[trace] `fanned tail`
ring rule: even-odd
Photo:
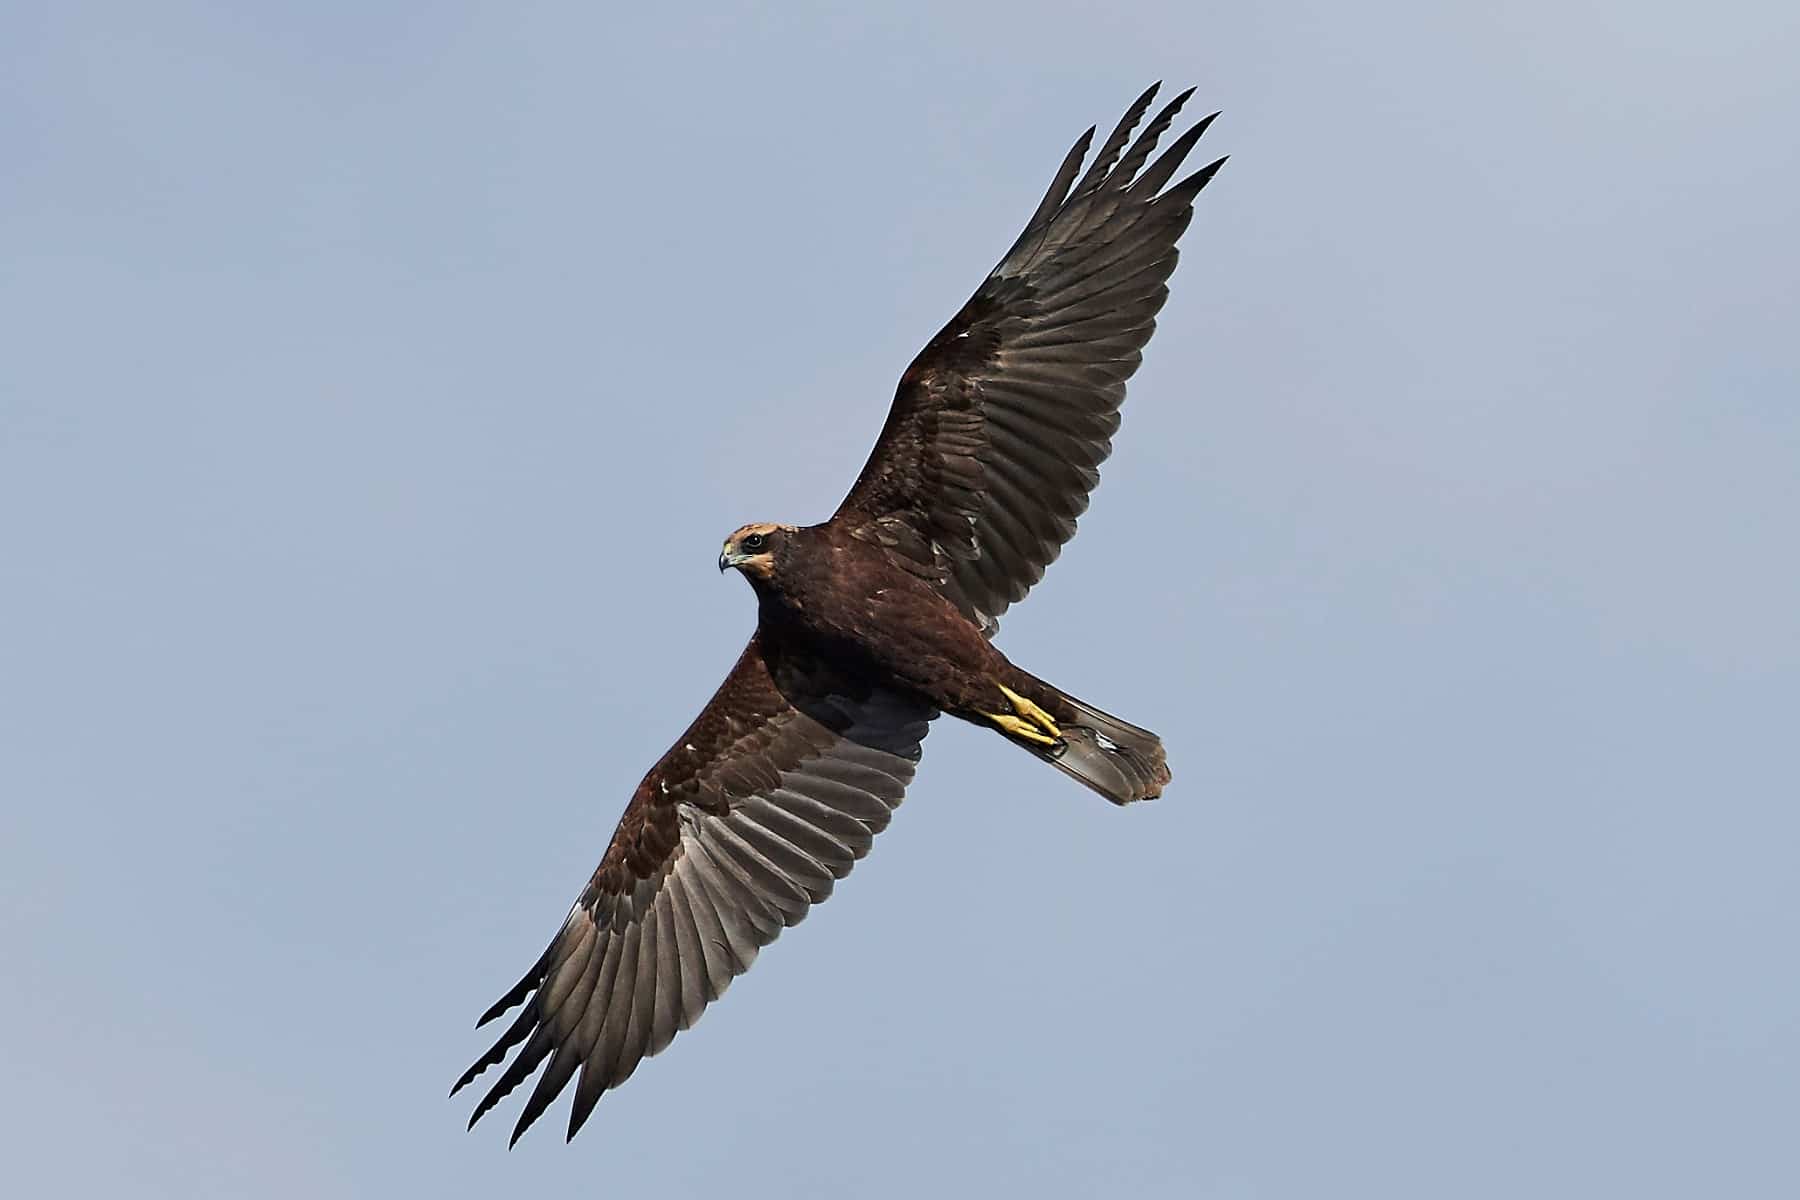
[[[1101,710],[1015,667],[1010,693],[1015,709],[1029,716],[1034,724],[1018,720],[1024,731],[1009,730],[1009,739],[1118,805],[1159,797],[1171,778],[1163,745],[1158,735]]]

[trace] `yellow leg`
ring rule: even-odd
[[[1043,745],[1057,745],[1058,737],[1045,734],[1036,726],[1020,717],[1009,714],[998,714],[982,713],[982,715],[1006,732],[1022,739]]]
[[[1012,706],[1017,714],[1031,722],[1049,736],[1048,740],[1054,741],[1061,738],[1061,733],[1053,718],[1047,712],[1025,697],[1000,684],[1000,689]]]

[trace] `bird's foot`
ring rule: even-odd
[[[1030,722],[1012,714],[981,713],[981,715],[992,722],[1003,731],[1018,738],[1040,745],[1054,746],[1059,744],[1059,738],[1045,734],[1035,725]]]
[[[1000,684],[999,688],[1019,716],[1025,719],[1049,737],[1045,740],[1054,741],[1062,738],[1061,731],[1049,713],[1022,695]]]

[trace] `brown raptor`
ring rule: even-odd
[[[568,1135],[573,1138],[599,1099],[696,1019],[785,927],[797,923],[868,850],[910,783],[929,722],[942,712],[986,726],[1119,805],[1159,795],[1171,777],[1156,735],[1100,711],[1012,664],[991,642],[1000,615],[1029,590],[1074,532],[1119,424],[1119,409],[1162,305],[1194,200],[1224,159],[1170,182],[1213,117],[1200,121],[1151,157],[1191,92],[1175,97],[1132,139],[1158,88],[1138,98],[1083,171],[1095,129],[1079,138],[1017,240],[964,306],[906,368],[874,451],[837,512],[821,525],[746,524],[725,542],[718,566],[742,572],[758,596],[757,631],[716,694],[634,791],[600,864],[543,955],[481,1022],[523,1006],[495,1044],[460,1078],[453,1092],[510,1057],[469,1124],[542,1068],[512,1133],[515,1140],[574,1079]]]

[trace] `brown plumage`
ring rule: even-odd
[[[541,959],[481,1020],[524,1006],[502,1036],[458,1081],[455,1091],[517,1052],[475,1110],[470,1124],[542,1067],[513,1132],[514,1141],[577,1076],[567,1135],[578,1131],[600,1097],[695,1019],[784,927],[797,923],[867,851],[910,783],[928,725],[941,711],[988,727],[1118,804],[1158,796],[1171,777],[1156,735],[1093,708],[1012,664],[991,642],[1000,615],[1029,590],[1074,531],[1119,423],[1118,408],[1164,300],[1193,201],[1224,160],[1169,183],[1212,117],[1190,128],[1151,163],[1150,156],[1190,93],[1171,101],[1130,141],[1157,88],[1141,95],[1082,174],[1092,128],[1074,146],[1020,237],[970,299],[904,372],[885,427],[858,479],[832,519],[817,526],[747,525],[727,539],[719,566],[742,572],[758,596],[758,630],[712,700],[638,786],[596,871]]]

